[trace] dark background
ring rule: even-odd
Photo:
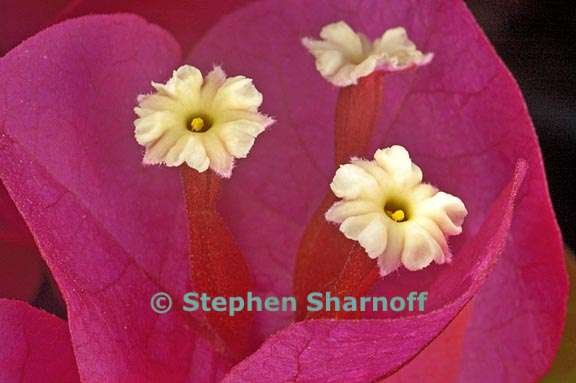
[[[576,41],[576,3],[570,1],[536,0],[468,0],[467,3],[500,55],[516,78],[523,92],[536,128],[543,153],[551,195],[558,220],[566,242],[572,249],[576,249],[576,183],[573,179],[576,162],[576,65],[575,53]]]

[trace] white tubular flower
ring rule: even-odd
[[[223,177],[230,177],[234,163],[234,159],[246,157],[254,143],[256,137],[272,123],[273,119],[259,113],[258,109],[263,101],[263,96],[254,86],[251,79],[241,76],[227,78],[221,67],[216,67],[204,78],[199,70],[192,66],[184,65],[173,72],[172,78],[165,84],[151,83],[157,93],[138,96],[138,105],[134,110],[138,117],[134,122],[136,141],[146,147],[143,164],[164,164],[168,166],[178,166],[184,163],[202,173],[210,168]]]
[[[303,38],[302,43],[316,59],[316,67],[323,77],[334,85],[340,87],[356,84],[359,78],[367,76],[376,71],[398,71],[414,66],[420,66],[428,64],[434,58],[432,53],[424,54],[417,49],[414,43],[410,41],[404,28],[400,27],[387,30],[381,37],[372,42],[363,33],[356,33],[344,20],[324,26],[320,34],[321,40],[316,40],[307,37]]]
[[[328,221],[340,224],[340,231],[348,238],[359,242],[370,258],[378,258],[381,276],[386,275],[397,269],[401,264],[410,270],[421,270],[433,261],[440,264],[450,261],[451,256],[446,237],[460,234],[467,211],[462,201],[454,196],[440,191],[431,185],[422,183],[422,173],[420,168],[412,162],[406,149],[400,145],[376,151],[373,161],[353,159],[350,164],[341,165],[337,171],[330,186],[335,195],[343,200],[337,202],[324,214]]]

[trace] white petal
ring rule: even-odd
[[[222,124],[215,128],[230,154],[237,158],[242,158],[246,157],[252,147],[257,136],[264,131],[266,125],[257,122],[246,120],[237,120]]]
[[[410,172],[412,164],[408,151],[403,147],[399,145],[395,145],[384,149],[380,149],[375,152],[374,157],[377,163],[389,173],[391,174],[398,173],[406,173]]]
[[[357,84],[358,83],[359,75],[355,72],[356,66],[350,63],[344,62],[334,74],[330,76],[324,76],[334,85],[340,87],[344,87]]]
[[[400,260],[404,245],[405,239],[405,223],[398,223],[390,221],[387,221],[387,235],[388,233],[386,252],[379,258],[390,258],[390,260],[382,260],[381,263],[388,265],[395,264],[395,260]]]
[[[201,73],[196,67],[185,65],[179,68],[173,73],[173,77],[169,80],[168,85],[174,88],[179,98],[180,103],[184,104],[185,106],[196,107],[200,97],[200,91],[203,84],[203,77]]]
[[[416,216],[411,222],[411,224],[417,225],[429,234],[440,247],[441,251],[434,259],[435,262],[440,264],[450,262],[452,255],[448,246],[447,239],[445,235],[440,228],[434,221],[427,217],[423,216]]]
[[[395,188],[394,180],[390,176],[387,172],[374,161],[358,160],[352,160],[351,162],[352,164],[361,168],[373,177],[378,183],[382,190],[386,190],[391,188]]]
[[[177,166],[181,165],[184,161],[183,154],[184,154],[184,150],[191,136],[190,134],[183,134],[177,141],[168,151],[165,158],[165,164],[168,166]]]
[[[208,157],[205,149],[200,138],[196,135],[191,135],[188,141],[187,145],[184,150],[184,159],[189,166],[195,169],[200,172],[206,171],[209,167],[210,163],[210,159]]]
[[[433,59],[433,54],[424,54],[416,49],[415,45],[408,37],[404,28],[399,27],[387,30],[379,39],[374,40],[374,53],[380,57],[380,65],[392,71],[401,70],[414,65],[426,65]]]
[[[404,248],[402,254],[402,264],[409,270],[413,271],[420,270],[426,267],[435,259],[442,257],[442,250],[430,234],[419,226],[417,225],[407,225],[404,240]]]
[[[208,157],[210,161],[210,168],[223,177],[229,178],[231,175],[234,163],[234,158],[226,149],[224,145],[216,134],[207,134],[200,136],[204,145]]]
[[[370,258],[375,259],[384,253],[387,243],[387,228],[380,216],[376,216],[365,228],[358,236],[358,241],[365,250]]]
[[[248,120],[236,120],[225,123],[219,125],[218,128],[220,132],[226,134],[239,132],[248,135],[252,137],[256,137],[266,129],[266,125],[262,123]]]
[[[170,150],[178,141],[184,133],[182,131],[174,130],[169,130],[150,146],[147,147],[143,161],[144,164],[161,164],[165,162],[166,156]]]
[[[174,83],[170,83],[170,81],[169,80],[166,84],[151,82],[151,86],[156,90],[158,95],[167,97],[177,99],[177,92],[175,88]]]
[[[147,146],[152,144],[162,136],[166,131],[174,128],[177,124],[174,117],[168,112],[156,112],[135,120],[134,122],[135,130],[135,137],[137,142],[141,145]]]
[[[352,164],[346,164],[340,166],[336,173],[330,186],[335,195],[341,198],[352,199],[359,197],[362,193],[371,193],[379,188],[375,179],[369,174],[361,168]]]
[[[377,150],[374,156],[374,158],[379,165],[394,178],[397,182],[409,187],[417,184],[422,181],[422,172],[420,168],[411,161],[408,151],[403,146],[395,145],[391,147]]]
[[[438,189],[430,184],[421,183],[413,187],[411,195],[411,199],[415,205],[432,197],[437,193],[438,193]]]
[[[357,65],[353,66],[350,75],[350,77],[357,81],[357,80],[370,74],[375,70],[378,64],[377,59],[373,56],[369,56]]]
[[[232,155],[237,158],[245,158],[248,154],[254,143],[255,137],[239,130],[235,131],[235,130],[228,129],[228,130],[221,132],[220,136],[228,152]]]
[[[402,27],[397,27],[390,29],[386,30],[383,35],[379,38],[375,40],[374,45],[376,50],[391,53],[392,53],[400,49],[414,49],[415,46],[408,38],[406,30]]]
[[[358,79],[369,74],[374,71],[377,63],[374,59],[370,57],[371,44],[367,38],[363,35],[355,32],[345,22],[341,21],[324,26],[320,34],[321,41],[305,38],[301,40],[303,44],[316,59],[316,68],[325,78],[333,84],[340,87],[356,84]]]
[[[432,197],[420,203],[418,207],[418,214],[425,216],[433,220],[441,229],[445,234],[452,235],[457,235],[461,233],[463,221],[467,214],[467,211],[464,204],[459,198],[444,192],[439,192]]]
[[[348,239],[357,240],[360,234],[371,222],[376,216],[376,214],[364,214],[366,215],[356,216],[350,217],[344,220],[340,226],[340,230]]]
[[[158,111],[172,110],[175,108],[179,108],[178,102],[173,98],[157,94],[153,94],[149,95],[143,95],[139,96],[139,107],[135,108],[136,114],[142,117]]]
[[[224,83],[226,79],[226,75],[220,66],[215,66],[211,72],[209,72],[205,79],[204,83],[201,90],[202,106],[203,108],[210,109],[212,105],[213,99],[219,89]]]
[[[339,223],[343,222],[346,218],[354,216],[366,214],[374,212],[377,210],[375,206],[372,202],[364,200],[354,200],[352,201],[340,201],[333,204],[330,208],[325,214],[325,218],[330,222]]]
[[[169,151],[166,157],[165,162],[167,166],[178,166],[185,162],[191,167],[201,172],[207,170],[209,164],[209,160],[200,139],[194,134],[188,133],[183,135]]]
[[[212,106],[220,110],[233,109],[241,109],[255,112],[262,103],[263,99],[262,95],[253,84],[252,80],[243,76],[235,76],[237,77],[228,78],[218,90],[214,98]]]
[[[360,36],[344,21],[341,21],[327,25],[320,31],[320,37],[338,47],[351,59],[355,58],[360,59],[363,53],[363,42]]]
[[[256,123],[264,129],[271,125],[274,121],[274,119],[268,116],[258,113],[242,110],[226,110],[219,113],[218,118],[218,123],[223,124],[240,121],[247,121],[251,122]]]
[[[316,68],[323,76],[328,77],[334,75],[341,67],[348,62],[344,56],[343,52],[339,51],[337,47],[330,43],[323,41],[319,41],[308,38],[304,38],[302,41],[303,45],[314,55],[316,59],[315,64]]]

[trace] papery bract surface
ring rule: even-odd
[[[176,300],[189,288],[185,207],[178,173],[141,165],[141,148],[134,142],[132,125],[135,97],[147,89],[150,79],[166,79],[180,60],[180,48],[168,33],[136,16],[115,15],[79,18],[50,28],[11,51],[0,63],[0,80],[3,86],[0,96],[0,175],[34,235],[44,258],[61,289],[67,305],[69,326],[80,377],[87,382],[149,380],[218,379],[228,364],[200,334],[199,320],[178,310],[160,317],[150,309],[150,296],[159,291],[168,292]]]
[[[458,374],[463,381],[488,381],[511,375],[516,380],[531,380],[543,374],[555,352],[563,323],[566,283],[560,235],[551,209],[537,140],[519,89],[462,2],[450,0],[433,2],[370,1],[366,2],[294,1],[289,6],[273,1],[254,4],[224,18],[197,46],[186,62],[205,67],[225,61],[229,70],[249,74],[267,97],[263,107],[277,118],[278,123],[260,143],[232,181],[222,205],[253,270],[258,288],[265,294],[290,294],[294,255],[304,227],[326,190],[334,170],[332,129],[336,92],[319,75],[299,43],[302,36],[316,36],[324,25],[341,19],[373,39],[387,28],[403,25],[419,48],[435,55],[433,62],[415,72],[386,77],[381,123],[373,139],[373,149],[397,143],[406,147],[434,185],[463,199],[470,213],[462,235],[451,244],[454,255],[453,265],[443,269],[435,267],[411,274],[401,273],[381,280],[373,292],[394,295],[413,290],[427,290],[430,294],[429,310],[443,311],[460,298],[468,286],[488,280],[476,298],[466,335]],[[292,328],[294,342],[280,336],[270,339],[267,346],[235,370],[240,375],[230,375],[231,381],[277,359],[266,350],[288,349],[297,351],[282,359],[285,377],[297,371],[304,377],[320,362],[311,355],[334,357],[342,352],[339,347],[321,347],[328,334],[353,324],[317,324],[328,331],[310,331],[316,324],[304,323]],[[517,211],[509,230],[495,243],[478,235],[506,218],[503,210],[496,222],[489,221],[496,198],[511,180],[515,165],[524,158],[527,178],[518,192]],[[259,316],[265,335],[281,327],[277,314]],[[506,243],[505,248],[494,270],[478,268]],[[380,364],[364,376],[373,378],[391,372]],[[354,369],[369,369],[370,360],[355,360]],[[418,350],[414,343],[408,341],[402,345],[407,355]],[[391,342],[389,336],[369,337],[384,345]],[[432,340],[439,330],[416,338]],[[377,318],[388,318],[392,314],[373,314]],[[494,341],[484,343],[487,333]],[[507,365],[516,366],[511,373]],[[365,330],[360,323],[357,331]]]
[[[35,383],[40,381],[50,383],[72,383],[80,381],[74,359],[66,322],[52,315],[30,306],[26,303],[14,300],[0,299],[0,338],[2,342],[0,349],[0,381],[5,382],[15,382],[14,381]]]
[[[221,208],[253,271],[259,294],[291,295],[294,253],[307,221],[327,189],[334,170],[332,129],[336,92],[319,76],[299,40],[304,36],[315,36],[324,24],[343,19],[372,38],[387,28],[403,25],[420,48],[435,55],[433,63],[415,72],[386,77],[381,119],[372,148],[400,144],[408,148],[432,184],[462,198],[470,212],[462,236],[452,243],[453,265],[409,274],[400,272],[380,281],[373,292],[396,296],[412,290],[428,290],[430,297],[425,315],[398,317],[384,313],[370,313],[374,320],[298,323],[271,337],[260,350],[234,368],[226,380],[257,382],[302,379],[364,381],[389,375],[406,363],[441,332],[476,292],[456,372],[461,381],[535,380],[545,372],[556,349],[563,321],[566,284],[560,236],[550,206],[539,149],[528,114],[516,84],[461,1],[447,0],[432,2],[390,2],[272,1],[257,3],[223,19],[185,60],[206,70],[225,62],[227,72],[247,74],[266,97],[263,108],[279,121],[235,170],[235,177],[225,189]],[[68,303],[71,333],[80,375],[87,382],[106,379],[163,378],[201,380],[221,376],[229,363],[212,353],[213,347],[201,338],[195,317],[182,317],[175,313],[159,318],[148,307],[148,297],[159,289],[178,294],[187,289],[186,238],[184,208],[178,176],[163,169],[140,167],[141,151],[133,141],[131,125],[134,96],[146,90],[150,80],[166,80],[173,68],[181,64],[177,44],[169,34],[131,15],[82,18],[50,28],[10,52],[0,63],[0,116],[0,175],[32,231]],[[290,323],[289,314],[267,313],[257,316],[260,340]]]
[[[197,0],[193,1],[181,0],[164,1],[160,0],[54,0],[50,1],[38,0],[19,0],[3,6],[0,16],[0,34],[3,38],[0,42],[0,55],[4,54],[28,37],[53,24],[67,19],[90,14],[105,14],[125,12],[138,14],[170,31],[182,46],[188,48],[194,44],[217,19],[251,1],[252,0],[220,0],[216,2],[209,0]]]

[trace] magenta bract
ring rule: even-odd
[[[313,60],[299,43],[302,36],[315,36],[324,24],[342,19],[373,38],[389,27],[403,25],[423,51],[436,53],[433,63],[416,71],[389,76],[385,84],[382,117],[372,148],[400,144],[408,148],[430,182],[462,198],[470,211],[462,236],[452,243],[454,263],[411,273],[403,270],[379,282],[373,293],[400,294],[409,291],[430,291],[429,311],[420,316],[377,315],[358,321],[308,321],[290,325],[290,314],[263,313],[256,316],[258,326],[254,341],[264,342],[259,350],[228,372],[226,382],[311,381],[362,382],[388,376],[401,367],[415,369],[412,376],[425,376],[409,361],[444,329],[474,295],[473,305],[456,366],[459,381],[535,380],[546,371],[557,347],[564,318],[566,285],[561,239],[550,204],[538,144],[519,89],[461,1],[413,2],[297,1],[270,1],[258,2],[225,17],[196,46],[185,61],[205,69],[220,63],[230,75],[242,73],[253,78],[265,98],[263,109],[274,116],[278,123],[259,139],[249,158],[238,164],[220,207],[250,265],[258,294],[291,295],[294,256],[303,228],[325,192],[333,173],[333,120],[336,92],[314,69]],[[142,168],[140,147],[133,141],[132,109],[136,95],[146,91],[150,80],[165,81],[171,70],[182,63],[179,46],[168,33],[132,15],[84,17],[52,27],[13,49],[0,63],[0,176],[23,215],[63,293],[68,307],[70,334],[80,377],[86,382],[167,379],[173,381],[218,381],[230,367],[199,323],[203,318],[176,312],[159,317],[147,307],[152,293],[163,290],[177,296],[191,287],[187,271],[184,202],[176,169]]]

